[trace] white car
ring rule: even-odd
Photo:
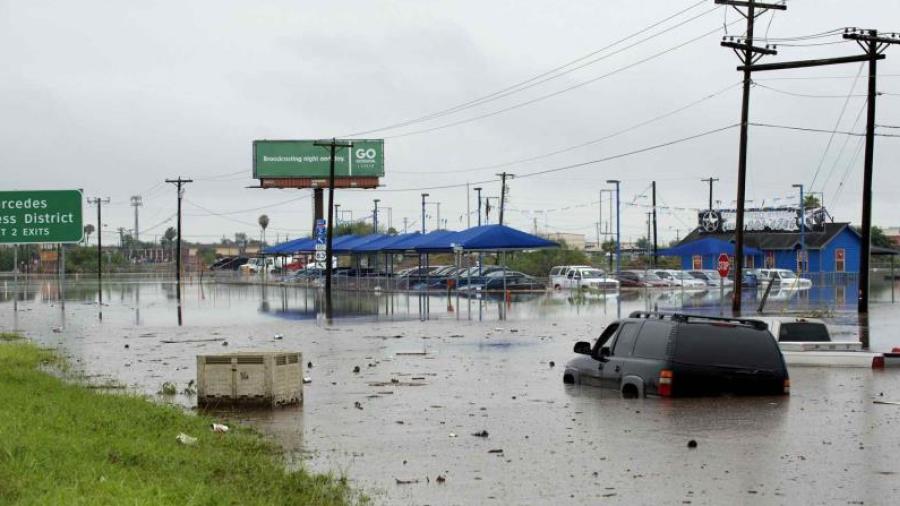
[[[705,282],[709,286],[714,287],[718,287],[721,281],[724,286],[728,287],[734,284],[733,280],[726,278],[722,278],[717,270],[692,270],[687,273],[695,278]]]
[[[755,272],[760,282],[759,287],[764,289],[770,280],[774,281],[774,285],[780,286],[783,289],[789,289],[791,288],[802,289],[812,288],[812,280],[798,277],[794,272],[786,269],[759,269]]]
[[[604,271],[600,269],[588,266],[558,266],[551,269],[550,274],[550,285],[555,289],[582,289],[605,290],[613,291],[619,289],[619,281],[606,275]]]
[[[674,286],[682,287],[688,289],[707,289],[707,283],[695,278],[686,272],[677,270],[665,269],[651,271],[654,272],[653,273]]]

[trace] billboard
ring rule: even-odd
[[[331,152],[329,146],[315,146],[315,140],[255,140],[253,144],[253,177],[262,181],[264,186],[271,186],[272,181],[280,181],[289,187],[319,187],[326,186],[329,175],[330,158]],[[379,178],[384,176],[384,139],[353,139],[351,147],[338,147],[335,152],[335,176],[339,181],[335,186],[352,187],[370,187],[377,186]],[[265,184],[265,180],[270,180],[270,185]],[[355,184],[348,183],[347,179],[352,180]]]
[[[799,208],[779,208],[745,209],[744,230],[748,232],[799,232],[801,220]],[[724,210],[711,210],[701,211],[698,216],[698,222],[701,233],[714,233],[733,232],[736,228],[736,210],[728,209]],[[817,208],[813,209],[806,209],[804,214],[805,230],[810,231],[822,231],[829,216],[825,208]]]
[[[46,190],[42,191],[0,191],[0,244],[55,243],[73,243],[81,241],[83,235],[82,212],[82,192],[78,190]]]

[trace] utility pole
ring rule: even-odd
[[[711,210],[713,209],[713,186],[714,182],[720,181],[718,178],[709,177],[711,178],[701,179],[702,182],[709,182],[709,205],[708,209]]]
[[[134,209],[134,230],[133,237],[135,242],[139,242],[139,213],[138,208],[142,206],[142,196],[138,195],[130,197],[130,204]]]
[[[176,294],[178,310],[177,313],[179,327],[182,323],[182,315],[181,294],[182,288],[181,281],[182,265],[181,267],[182,257],[181,251],[182,235],[182,210],[183,186],[194,181],[190,179],[183,179],[179,176],[176,180],[166,178],[165,182],[171,184],[175,184],[177,189],[177,230],[176,259]]]
[[[733,291],[732,310],[735,315],[739,315],[741,310],[742,284],[742,275],[744,259],[744,213],[746,190],[746,178],[750,88],[752,83],[751,66],[764,55],[773,55],[778,53],[767,46],[765,48],[754,46],[754,28],[756,17],[770,10],[786,10],[786,5],[759,2],[755,0],[715,0],[715,4],[732,6],[746,18],[747,24],[745,36],[735,41],[735,37],[727,37],[720,43],[724,47],[732,48],[743,64],[743,88],[738,168],[736,220],[735,235],[735,282]],[[737,7],[746,7],[745,12]]]
[[[340,204],[334,204],[335,212],[336,225],[340,226],[341,219],[340,208]]]
[[[652,229],[651,230],[652,224],[652,218],[653,212],[646,212],[647,218],[646,222],[647,226],[647,253],[649,258],[650,256],[652,261],[652,241],[651,237]]]
[[[477,194],[477,225],[480,227],[482,224],[481,218],[482,202],[481,194],[482,190],[482,187],[478,187],[474,188]]]
[[[869,270],[871,250],[871,217],[876,107],[877,90],[876,86],[877,74],[877,61],[886,58],[884,51],[891,45],[900,44],[900,38],[880,36],[876,29],[845,28],[843,39],[855,40],[865,54],[860,55],[756,65],[751,62],[737,68],[745,72],[804,68],[858,62],[868,62],[869,66],[866,141],[862,201],[862,248],[860,262],[858,304],[858,314],[867,316],[869,301]],[[868,348],[868,337],[862,339],[864,348]]]
[[[403,224],[404,234],[407,233],[408,233],[408,219],[409,218],[405,217],[403,219]]]
[[[507,191],[507,187],[506,182],[507,178],[513,179],[515,175],[511,173],[504,172],[497,174],[501,179],[501,194],[500,199],[499,220],[499,224],[502,225],[504,224],[504,220],[505,198]]]
[[[658,259],[657,216],[656,184],[656,181],[652,181],[652,236],[653,234],[652,243],[652,266],[656,267],[658,263]]]
[[[124,248],[124,236],[125,228],[123,227],[118,227],[119,236],[120,236],[119,248],[122,249]]]
[[[378,232],[378,204],[380,201],[380,199],[373,199],[374,204],[373,219],[373,225],[374,233],[377,234]]]
[[[621,241],[620,214],[621,209],[620,204],[620,187],[621,181],[617,180],[607,180],[607,184],[615,184],[616,204],[616,273],[621,272]]]
[[[328,192],[329,196],[327,220],[326,258],[325,289],[325,307],[326,319],[330,324],[333,316],[332,299],[332,284],[333,262],[332,258],[333,250],[333,230],[334,208],[335,164],[336,149],[339,147],[347,147],[348,149],[352,147],[352,142],[346,141],[337,141],[334,137],[329,141],[316,141],[313,145],[330,148],[329,180]]]
[[[471,206],[470,189],[470,185],[467,181],[466,186],[466,191],[467,209],[466,216],[467,228],[471,228]]]
[[[106,204],[110,203],[110,198],[103,198],[98,197],[87,199],[88,204],[96,204],[97,208],[97,267],[98,271],[97,275],[98,285],[98,316],[101,321],[102,319],[102,307],[103,303],[102,284],[102,204],[106,203]]]
[[[431,194],[425,193],[421,193],[421,221],[422,219],[421,226],[423,236],[426,232],[426,198]]]

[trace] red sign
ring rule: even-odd
[[[722,253],[718,258],[718,264],[717,268],[718,272],[722,278],[726,278],[730,271],[730,260],[728,254]]]

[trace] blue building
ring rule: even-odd
[[[813,274],[857,275],[859,271],[861,244],[861,236],[847,223],[835,223],[827,222],[805,232],[804,238],[808,261],[801,254],[801,234],[797,231],[744,231],[745,250],[745,268],[777,268]],[[696,253],[680,254],[682,269],[716,269],[719,253],[734,254],[732,250],[713,253],[706,247],[712,238],[734,244],[734,232],[706,232],[702,227],[698,227],[682,240],[675,249],[685,252],[697,251]]]

